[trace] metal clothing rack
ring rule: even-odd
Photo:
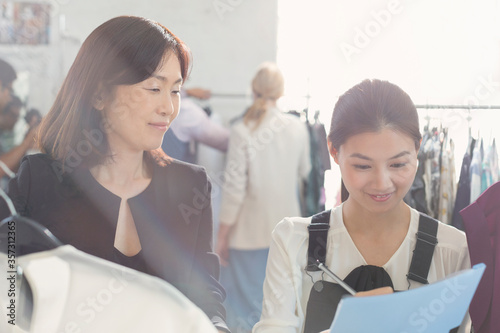
[[[414,106],[418,109],[463,109],[467,110],[478,109],[500,109],[500,106],[494,105],[426,105],[420,104],[422,105],[416,105]]]
[[[215,92],[211,94],[211,97],[218,98],[251,98],[252,96],[251,94],[237,93],[223,93]],[[311,97],[311,95],[304,95],[300,97],[302,97],[307,99],[308,102]]]
[[[212,92],[211,97],[218,98],[249,98],[252,96],[248,94],[232,93],[213,93]]]
[[[417,104],[414,106],[418,109],[462,109],[466,110],[479,109],[500,109],[500,105],[447,105],[425,104]],[[250,98],[251,96],[250,94],[238,93],[227,93],[212,93],[211,97],[220,98]],[[308,100],[312,97],[308,94],[309,95],[301,96]]]

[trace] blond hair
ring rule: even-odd
[[[252,81],[252,88],[255,99],[253,103],[245,114],[243,120],[247,126],[251,123],[255,123],[254,130],[259,126],[267,112],[271,103],[275,103],[283,94],[284,90],[284,79],[282,74],[276,64],[269,62],[265,62],[259,66],[257,72]]]

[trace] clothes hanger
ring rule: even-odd
[[[49,230],[31,219],[18,215],[14,205],[12,201],[4,191],[0,187],[0,196],[6,203],[12,216],[6,218],[0,222],[0,252],[5,253],[9,259],[18,257],[24,255],[53,249],[63,245]],[[16,271],[16,280],[18,291],[18,309],[16,325],[26,331],[30,329],[33,312],[33,293],[31,287],[23,273],[23,269],[16,262],[15,266],[11,269]]]
[[[64,245],[49,230],[33,220],[18,214],[12,201],[4,191],[0,187],[0,195],[7,204],[10,211],[11,215],[0,222],[0,251],[8,254],[14,252],[15,256],[21,256],[27,254],[49,250],[53,249],[59,246]]]
[[[316,110],[314,116],[314,122],[315,124],[319,124],[320,122],[319,120],[320,110]]]
[[[53,249],[63,245],[49,230],[31,219],[18,215],[13,215],[0,222],[0,251],[8,254],[10,249],[8,245],[15,244],[15,255],[19,256]]]

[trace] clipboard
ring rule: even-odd
[[[468,308],[486,267],[483,263],[476,265],[472,268],[455,273],[440,281],[411,290],[384,295],[365,297],[353,297],[343,298],[338,305],[337,311],[330,328],[330,333],[381,332],[413,333],[430,332],[446,332],[460,325],[467,312]]]

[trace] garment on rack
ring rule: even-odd
[[[455,171],[454,148],[454,142],[448,135],[448,128],[439,128],[434,127],[430,131],[427,125],[424,130],[419,152],[417,157],[419,162],[416,175],[413,184],[409,191],[405,196],[404,200],[408,205],[417,210],[441,221],[446,224],[450,224],[452,220],[456,193]]]
[[[499,169],[497,148],[496,147],[495,140],[494,138],[492,144],[486,148],[484,158],[482,162],[482,169],[481,188],[481,192],[483,192],[493,184],[499,181],[499,175],[500,169]]]
[[[319,111],[316,111],[313,124],[308,120],[308,110],[306,109],[301,113],[293,110],[286,112],[299,118],[303,115],[303,120],[307,126],[310,146],[310,157],[311,169],[302,190],[300,201],[301,216],[310,216],[325,209],[326,198],[324,184],[325,172],[331,168],[330,157],[327,140],[327,135],[324,124],[319,121]]]
[[[486,263],[486,269],[480,282],[470,306],[470,313],[475,333],[496,333],[500,331],[500,281],[500,181],[491,186],[474,202],[462,210],[460,212],[464,222],[471,260],[471,264]]]
[[[440,195],[449,197],[450,185],[453,181],[451,177],[453,170],[449,167],[445,168],[446,172],[444,174],[445,179],[442,178],[442,170],[441,166],[442,158],[442,143],[440,139],[441,132],[436,128],[428,130],[426,126],[418,156],[419,164],[415,178],[410,190],[405,196],[404,201],[413,208],[434,218],[438,218],[443,207],[440,204]],[[453,155],[446,154],[447,158],[446,163],[453,165]],[[443,193],[441,193],[441,187],[442,183],[444,184]]]
[[[327,135],[324,125],[318,121],[314,123],[307,123],[309,133],[311,168],[305,187],[304,200],[303,198],[304,204],[302,210],[302,216],[309,216],[322,211],[325,209],[325,196],[324,183],[325,171],[331,169],[329,150],[328,152]]]
[[[449,139],[446,131],[441,148],[441,163],[440,172],[439,201],[438,220],[446,224],[451,224],[456,192],[455,174],[454,145],[453,140]]]
[[[467,147],[466,152],[463,157],[459,181],[457,187],[455,202],[453,210],[452,225],[461,230],[464,230],[463,221],[461,215],[459,214],[460,210],[461,210],[470,204],[470,196],[471,192],[470,187],[470,176],[471,156],[472,147],[474,147],[476,140],[472,138],[470,140],[469,147]]]
[[[470,170],[471,178],[470,182],[471,192],[470,198],[470,202],[474,202],[478,198],[481,193],[482,169],[482,162],[484,153],[483,144],[482,138],[480,141],[476,141],[476,144],[474,148],[472,158]]]
[[[163,280],[116,264],[85,253],[69,245],[65,245],[52,250],[30,254],[17,258],[17,263],[26,279],[16,290],[16,298],[0,297],[0,331],[4,333],[56,333],[63,332],[104,333],[115,332],[126,333],[149,332],[165,332],[216,333],[216,329],[206,315],[179,291]],[[2,273],[10,271],[6,266],[7,260],[5,253],[0,253],[0,263]],[[15,300],[17,312],[15,317],[9,316],[10,299]],[[2,291],[7,291],[10,281],[2,277],[0,284]],[[29,288],[32,293],[22,293],[20,289]],[[13,318],[27,317],[22,322]],[[14,320],[15,325],[10,324],[8,320]]]
[[[405,194],[404,200],[410,207],[414,208],[418,211],[423,213],[429,215],[428,204],[426,198],[426,187],[424,179],[425,172],[425,168],[427,156],[423,149],[420,149],[417,156],[418,160],[418,166],[414,181],[410,189],[406,195]],[[422,144],[426,143],[422,139]]]
[[[439,200],[435,200],[435,196],[439,193],[440,181],[440,164],[441,144],[439,140],[439,133],[435,127],[427,134],[425,143],[421,146],[426,157],[424,164],[425,164],[425,170],[423,178],[424,180],[427,206],[429,210],[429,215],[432,217],[437,218],[439,211]]]

